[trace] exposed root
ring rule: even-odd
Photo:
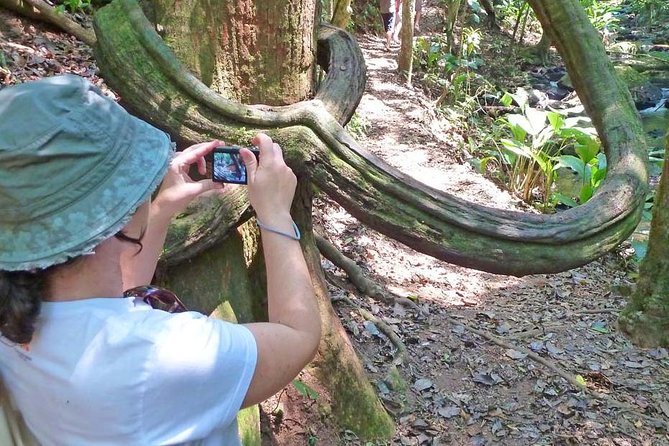
[[[335,265],[345,271],[351,281],[360,292],[376,300],[392,304],[397,303],[423,313],[418,305],[410,299],[404,296],[400,296],[385,289],[375,282],[367,278],[361,268],[355,262],[344,255],[331,243],[321,235],[314,233],[316,244],[321,254]]]

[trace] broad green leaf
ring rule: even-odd
[[[303,397],[315,400],[317,399],[319,395],[318,392],[299,379],[294,379],[292,383],[294,387]]]
[[[593,170],[592,174],[591,183],[595,189],[596,189],[605,178],[606,177],[607,169],[605,168],[598,168]]]
[[[521,109],[524,109],[527,105],[529,99],[529,95],[528,92],[521,88],[518,88],[515,93],[511,94],[512,97],[514,101],[518,104]]]
[[[572,207],[577,207],[578,203],[572,198],[567,196],[560,193],[554,193],[553,196],[553,200],[559,203],[561,203],[567,206]]]
[[[549,141],[554,134],[553,128],[549,126],[543,128],[535,138],[532,143],[532,147],[536,150],[543,150],[543,146]]]
[[[589,181],[584,183],[582,187],[580,192],[579,199],[580,203],[582,204],[588,201],[592,196],[594,192],[594,190],[592,186]]]
[[[503,106],[508,107],[513,103],[513,96],[507,92],[505,92],[503,96],[500,98],[500,102]]]
[[[554,171],[561,167],[564,167],[572,169],[575,172],[582,178],[585,176],[586,166],[584,162],[580,159],[572,155],[562,155],[557,158],[558,162],[554,167]]]
[[[549,121],[551,128],[556,132],[563,128],[565,122],[565,118],[562,114],[552,111],[547,112],[547,117]]]
[[[576,375],[575,377],[575,381],[582,387],[587,387],[587,383],[585,379],[582,375]]]
[[[578,116],[580,117],[576,117],[566,118],[565,121],[564,127],[562,131],[573,130],[577,130],[584,134],[595,137],[597,136],[597,132],[592,123],[589,117]]]
[[[599,152],[597,156],[598,162],[598,168],[601,170],[605,170],[607,167],[607,160],[606,156],[603,152]]]
[[[585,145],[580,143],[575,146],[575,150],[578,155],[583,162],[588,163],[592,160],[596,158],[600,150],[599,144],[594,140],[590,139]]]
[[[533,130],[534,132],[532,125],[528,119],[524,115],[516,114],[507,114],[507,119],[511,126],[517,127],[523,130],[527,134],[534,135]],[[514,133],[514,137],[519,140],[524,140],[524,138],[520,138],[516,137],[515,132]],[[514,130],[512,127],[512,132]]]
[[[531,130],[527,132],[532,135],[536,135],[546,127],[546,118],[547,112],[528,107],[525,112]]]
[[[531,150],[527,146],[519,144],[517,141],[513,140],[506,139],[502,139],[501,141],[503,148],[518,156],[528,158],[532,158]]]

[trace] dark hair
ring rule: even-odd
[[[45,270],[34,271],[0,271],[0,331],[4,337],[19,344],[26,344],[30,342],[35,329],[35,323],[41,307],[41,298],[43,294],[45,283]]]
[[[39,314],[43,295],[44,295],[47,282],[46,278],[52,269],[71,263],[77,259],[71,259],[66,262],[46,269],[30,271],[0,271],[0,333],[6,338],[18,344],[28,344],[31,340],[35,329],[36,319]],[[141,240],[145,234],[143,232],[139,238],[130,237],[121,231],[114,235],[119,240],[133,243],[139,246],[138,253],[142,250],[143,246]]]

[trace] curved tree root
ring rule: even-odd
[[[360,267],[352,260],[347,257],[342,253],[331,243],[321,235],[315,233],[316,245],[323,256],[338,267],[345,271],[351,281],[359,291],[372,298],[384,302],[393,304],[396,302],[400,304],[411,308],[421,313],[422,311],[419,306],[409,298],[400,296],[385,289],[375,282],[368,279],[365,275]]]
[[[577,38],[559,33],[555,40],[570,44],[559,45],[576,86],[602,138],[609,163],[607,178],[593,198],[583,205],[554,215],[537,215],[493,209],[473,204],[433,189],[400,172],[361,148],[341,126],[342,119],[333,115],[339,113],[319,99],[281,107],[240,105],[232,102],[211,91],[179,63],[133,0],[117,0],[96,13],[97,58],[106,80],[136,112],[160,127],[191,142],[213,137],[238,142],[259,130],[266,131],[284,147],[289,165],[295,170],[308,171],[317,186],[363,223],[421,252],[452,263],[496,273],[520,275],[561,271],[587,263],[613,248],[631,233],[639,220],[646,189],[645,139],[628,91],[620,87],[603,49],[592,43],[600,38],[584,26]],[[587,19],[580,8],[570,2],[553,5],[549,2],[536,0],[531,3],[554,28],[571,30],[570,23]],[[338,69],[351,70],[354,44],[331,47],[332,53],[341,63]],[[357,87],[349,80],[350,91],[341,91],[331,97],[344,97]],[[337,65],[330,65],[328,76],[337,73]],[[340,86],[346,85],[346,77],[340,77]],[[561,15],[560,7],[570,11]]]

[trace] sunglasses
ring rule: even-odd
[[[162,310],[171,313],[178,313],[187,311],[186,307],[174,293],[166,289],[160,287],[149,285],[132,288],[125,291],[123,295],[126,297],[130,297],[142,299],[145,303],[149,304],[152,308]]]

